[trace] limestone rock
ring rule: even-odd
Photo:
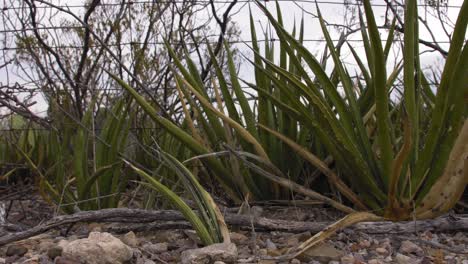
[[[419,246],[412,242],[410,241],[406,240],[401,243],[401,245],[399,251],[403,253],[409,254],[413,253],[414,254],[421,253],[423,250]]]
[[[81,264],[81,261],[71,258],[66,257],[62,257],[60,256],[55,259],[54,264]]]
[[[137,259],[136,264],[156,264],[153,260],[144,258],[139,258],[141,259]]]
[[[302,260],[307,262],[311,260],[315,260],[320,262],[323,263],[328,263],[331,261],[339,261],[344,254],[344,252],[343,251],[336,248],[332,245],[327,243],[324,243],[312,248],[308,250],[301,256]]]
[[[261,259],[256,263],[259,264],[275,264],[278,262],[274,260],[272,260]]]
[[[385,255],[388,254],[388,250],[387,249],[382,247],[379,247],[375,249],[376,252],[381,255]]]
[[[54,246],[52,247],[47,250],[47,254],[50,259],[55,259],[57,257],[62,255],[63,249],[62,247],[58,246]]]
[[[230,238],[233,243],[238,244],[242,244],[248,241],[248,237],[243,234],[234,232],[230,233]]]
[[[215,244],[205,247],[197,249],[193,249],[182,252],[181,259],[181,264],[205,264],[212,263],[216,261],[222,261],[228,263],[232,263],[236,261],[238,254],[236,245],[233,243],[218,243],[220,244]]]
[[[48,239],[41,241],[38,246],[38,248],[39,252],[43,253],[47,252],[50,248],[54,247],[56,243],[52,240]]]
[[[355,263],[355,259],[353,255],[347,255],[342,257],[341,258],[341,264],[353,264]]]
[[[277,247],[274,242],[273,242],[269,239],[267,239],[266,242],[266,248],[269,250],[276,250],[277,248]]]
[[[87,238],[75,240],[70,242],[64,246],[62,255],[68,258],[75,259],[88,264],[109,264],[114,263],[116,264],[123,263],[131,259],[133,255],[131,248],[124,244],[122,241],[108,233],[95,232],[91,232]]]
[[[133,231],[129,231],[131,232],[126,233],[121,239],[122,242],[129,246],[133,248],[138,246],[138,240],[134,232]]]
[[[371,242],[368,240],[362,240],[359,242],[359,246],[362,248],[369,248],[371,246]]]
[[[39,255],[32,255],[27,259],[19,263],[24,264],[51,264],[54,263],[50,261],[47,256]]]
[[[6,251],[6,256],[21,256],[25,255],[28,251],[29,250],[25,247],[21,245],[9,245]]]
[[[396,262],[399,264],[410,264],[415,262],[415,260],[410,257],[407,256],[399,253],[397,253],[395,257]]]
[[[196,232],[197,231],[191,230],[184,230],[184,233],[187,237],[198,245],[202,245],[202,241],[201,240]]]

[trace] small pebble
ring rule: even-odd
[[[88,226],[89,233],[90,232],[101,232],[103,231],[102,224],[98,223],[90,223]]]
[[[378,254],[382,255],[386,255],[388,252],[389,251],[385,248],[379,247],[380,248],[376,248],[375,250]]]
[[[395,257],[396,262],[399,264],[410,264],[412,260],[412,258],[402,254],[398,253],[397,253]]]
[[[267,239],[266,242],[266,248],[272,250],[276,250],[277,248],[274,242],[273,242],[269,239]]]
[[[347,241],[348,239],[347,235],[342,232],[340,232],[337,236],[337,240],[342,241]]]
[[[246,235],[239,233],[233,232],[229,234],[232,242],[236,244],[242,244],[248,241],[248,237]]]
[[[353,264],[355,263],[355,259],[354,256],[347,255],[342,257],[341,258],[341,264]]]
[[[368,240],[362,240],[359,242],[359,246],[363,248],[369,248],[371,246],[371,242]]]
[[[61,256],[63,251],[63,248],[59,246],[54,246],[50,248],[49,248],[47,252],[47,256],[51,259],[53,260],[54,259],[57,257]]]
[[[138,246],[138,240],[134,232],[133,231],[129,231],[131,232],[126,233],[121,239],[122,242],[131,247],[133,247],[133,248]]]
[[[26,247],[19,245],[11,245],[7,248],[6,255],[7,256],[20,256],[20,257],[24,255],[28,252],[28,249]]]
[[[148,251],[149,252],[153,254],[157,254],[168,251],[168,243],[164,242],[162,243],[157,243],[155,244],[151,243],[147,243],[143,245],[143,249]]]
[[[400,252],[408,254],[415,253],[419,253],[423,251],[419,246],[412,242],[407,240],[406,240],[402,242],[399,250]]]
[[[81,264],[81,262],[77,260],[71,258],[59,256],[55,259],[54,264]]]

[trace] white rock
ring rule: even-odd
[[[398,253],[397,253],[395,257],[396,262],[399,264],[409,264],[414,263],[414,261],[411,257]]]
[[[137,264],[156,264],[153,260],[149,259],[138,259],[136,263]]]
[[[45,241],[40,241],[39,246],[38,244],[38,248],[39,252],[44,253],[42,252],[47,252],[48,248],[49,250],[50,248],[55,246],[55,243],[51,240],[43,240]]]
[[[71,241],[65,240],[60,240],[57,245],[58,246],[62,248],[65,248],[70,242]]]
[[[369,248],[371,246],[371,242],[368,240],[361,240],[359,243],[360,247],[365,248]]]
[[[423,251],[419,246],[412,242],[407,240],[406,240],[402,242],[399,250],[400,252],[409,254],[412,253],[419,253]]]
[[[186,264],[204,264],[213,263],[216,261],[223,261],[229,263],[236,262],[238,254],[236,245],[233,243],[220,243],[218,244],[214,244],[206,247],[195,249],[187,250],[181,253],[181,263]]]
[[[391,250],[392,246],[391,245],[391,240],[388,238],[384,238],[386,239],[381,240],[381,244],[380,247],[386,248],[387,250]]]
[[[109,264],[111,263],[120,264],[130,260],[133,255],[131,248],[124,244],[122,241],[108,233],[95,232],[91,232],[87,238],[75,240],[68,243],[64,246],[62,256],[79,260],[88,264]]]
[[[305,262],[310,262],[311,260],[315,260],[320,262],[321,263],[328,263],[331,261],[339,261],[341,258],[345,253],[345,252],[341,250],[336,248],[334,245],[327,243],[323,243],[311,248],[305,252],[300,257],[301,260]]]
[[[248,241],[248,237],[243,234],[234,232],[233,232],[229,234],[232,242],[236,244],[240,244],[244,243]]]
[[[353,264],[355,263],[355,259],[354,256],[350,255],[346,255],[346,256],[341,257],[341,264]]]
[[[382,247],[379,247],[375,249],[376,252],[381,255],[385,255],[389,252],[388,251],[387,249]]]
[[[274,242],[273,242],[269,239],[267,239],[266,242],[266,248],[272,250],[276,250],[277,248]]]
[[[122,237],[121,241],[127,245],[131,247],[137,247],[138,245],[138,240],[134,232],[132,231],[131,231],[127,233]]]
[[[199,236],[198,235],[195,230],[184,230],[185,235],[187,235],[187,237],[198,245],[202,245],[202,242]]]

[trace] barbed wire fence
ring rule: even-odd
[[[24,65],[18,62],[18,57],[24,52],[31,52],[37,50],[38,54],[44,51],[44,46],[40,43],[25,45],[19,45],[18,39],[33,34],[44,34],[46,39],[48,34],[55,37],[55,43],[46,47],[57,54],[67,54],[67,50],[75,50],[82,51],[86,49],[94,49],[98,52],[106,53],[106,49],[114,48],[121,51],[143,46],[150,46],[154,49],[164,48],[165,41],[134,41],[121,41],[116,43],[95,41],[81,45],[66,43],[71,41],[57,42],[61,35],[65,36],[70,32],[83,34],[89,27],[85,25],[38,25],[33,26],[11,18],[12,15],[21,15],[28,17],[32,7],[24,4],[20,5],[14,0],[8,5],[6,0],[3,0],[3,6],[1,12],[3,28],[0,29],[0,74],[0,99],[10,99],[15,98],[21,107],[20,98],[33,98],[42,92],[44,88],[37,85],[42,80],[36,81],[21,82],[9,76],[18,73]],[[60,12],[79,13],[91,7],[83,4],[72,5],[54,4],[39,0],[33,10],[41,10],[55,16]],[[324,8],[328,6],[337,6],[341,7],[352,6],[358,7],[362,6],[361,2],[306,0],[276,0],[281,4],[295,6],[302,4],[316,4]],[[100,8],[104,10],[108,8],[129,8],[139,5],[154,5],[155,1],[140,1],[136,1],[99,3],[96,8]],[[185,38],[179,42],[175,41],[170,44],[174,45],[181,45],[196,46],[209,44],[214,46],[219,42],[217,34],[211,34],[202,41],[189,41]],[[441,40],[433,35],[430,39],[420,40],[421,44],[431,47],[450,44],[450,40]],[[195,2],[207,8],[212,4],[221,5],[220,9],[233,3],[233,1],[214,0],[216,1],[200,0]],[[251,46],[253,40],[236,38],[223,40],[230,46],[241,44]],[[402,3],[386,1],[382,3],[371,3],[374,8],[387,8],[391,6],[398,8],[403,8]],[[50,128],[18,128],[8,127],[0,129],[0,132],[19,132],[32,129],[42,131]],[[305,35],[303,41],[305,43],[325,43],[324,39]],[[191,1],[181,0],[172,0],[168,1],[157,1],[158,4],[183,5]],[[249,7],[250,0],[236,0],[236,4],[241,5],[236,12]],[[258,39],[257,42],[261,43],[265,42],[278,43],[279,39],[273,37]],[[119,93],[123,89],[106,87],[101,90],[106,93],[112,92]],[[461,5],[449,5],[447,1],[443,6],[436,8],[451,9],[459,9]],[[359,38],[346,38],[346,42],[360,44],[363,40]],[[419,3],[420,8],[434,7],[433,4]],[[132,127],[133,130],[156,129],[149,127]],[[25,113],[31,115],[39,115],[44,113]],[[344,39],[336,38],[334,42],[342,41]],[[49,56],[45,62],[52,62]],[[397,37],[394,42],[402,42]],[[1,108],[5,106],[0,105],[0,115],[2,115]],[[22,88],[13,90],[14,86]],[[10,84],[10,79],[16,80]],[[31,107],[26,104],[23,108]],[[438,83],[429,83],[434,86]],[[50,69],[55,70],[53,65]],[[250,86],[243,86],[244,89]],[[35,76],[27,76],[30,78]]]

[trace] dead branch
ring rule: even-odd
[[[133,223],[139,223],[134,225],[124,225],[128,228],[122,227],[114,228],[114,231],[124,232],[129,230],[138,231],[148,230],[190,228],[189,223],[185,221],[182,214],[178,211],[168,210],[152,211],[136,209],[115,208],[117,209],[105,209],[97,211],[85,211],[70,215],[64,215],[58,216],[42,224],[25,231],[10,234],[0,237],[0,246],[13,242],[29,238],[41,234],[50,230],[61,226],[79,222]],[[359,223],[346,229],[371,234],[404,234],[411,233],[422,230],[436,232],[450,232],[459,231],[464,232],[468,231],[468,215],[461,215],[456,217],[452,216],[446,216],[431,220],[422,220],[403,222],[367,222]],[[270,219],[261,217],[255,218],[249,215],[239,215],[230,213],[225,215],[225,219],[227,224],[250,230],[252,224],[257,231],[271,231],[271,230],[296,233],[308,231],[312,233],[316,233],[321,231],[332,223],[328,222],[303,222],[286,220]]]

